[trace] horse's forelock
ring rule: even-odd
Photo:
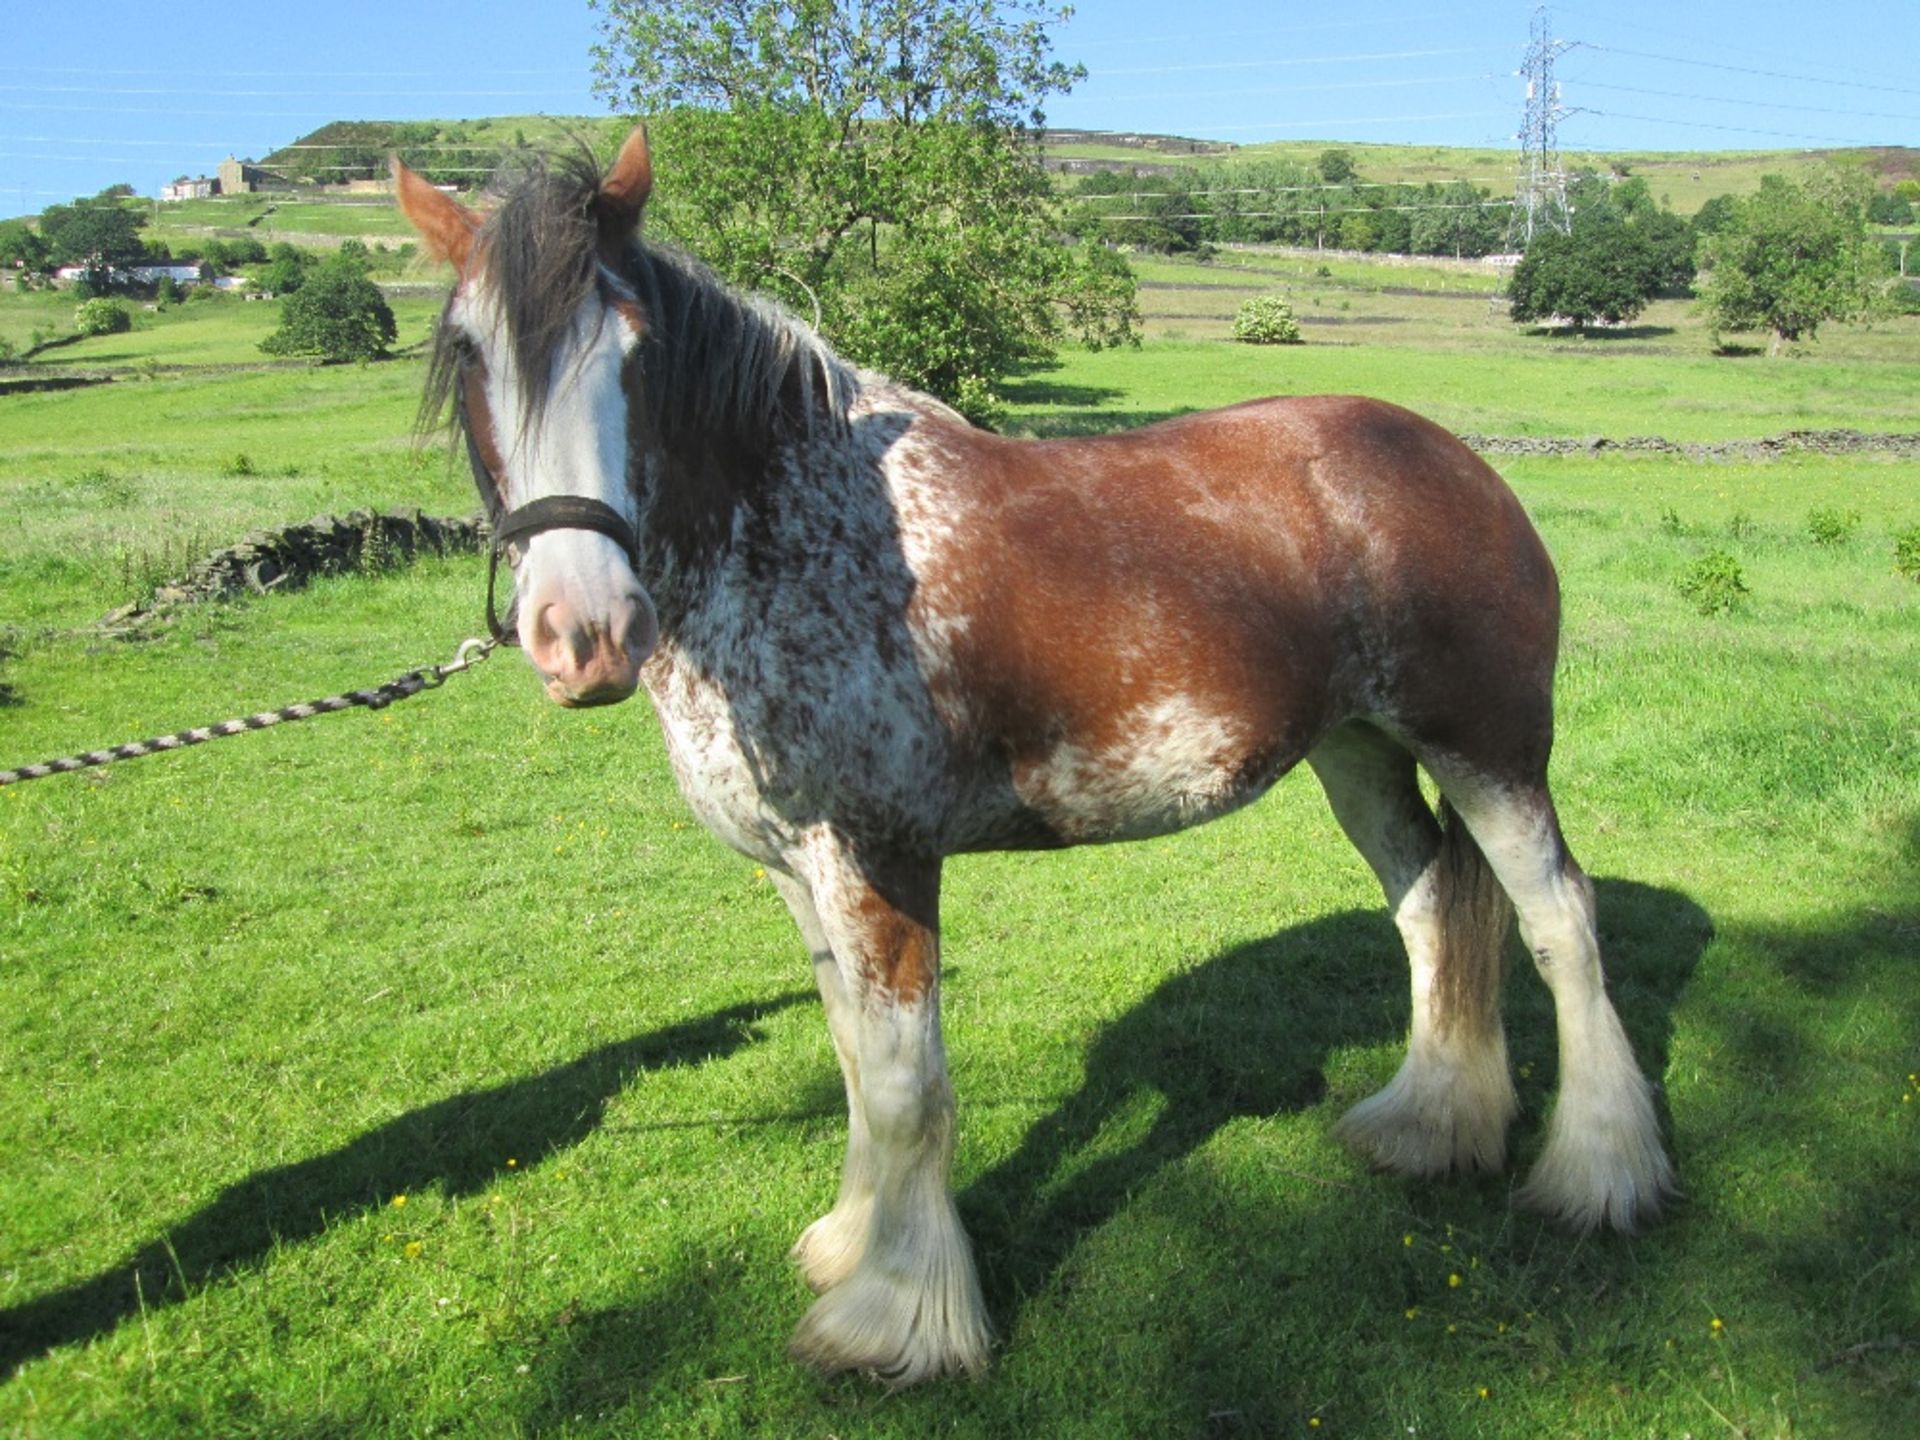
[[[476,275],[499,308],[517,374],[522,423],[537,422],[551,396],[558,358],[573,335],[575,320],[605,265],[631,290],[644,323],[642,376],[649,426],[660,431],[768,432],[782,421],[842,426],[846,404],[858,387],[856,373],[812,332],[772,302],[735,294],[690,256],[644,243],[630,233],[609,234],[602,203],[601,172],[588,155],[532,156],[495,179],[499,198],[474,247]],[[424,422],[446,415],[464,337],[443,322],[431,364]]]
[[[601,176],[591,160],[584,157],[533,158],[513,176],[503,202],[486,221],[477,248],[482,276],[499,305],[518,374],[524,420],[537,419],[549,398],[557,357],[570,334],[580,307],[592,290],[601,256],[600,225],[596,214]]]

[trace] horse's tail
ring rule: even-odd
[[[1443,1033],[1457,1025],[1499,1031],[1499,1002],[1507,940],[1514,916],[1512,903],[1460,816],[1443,795],[1439,804],[1441,843],[1436,865],[1440,935],[1438,962],[1431,997],[1437,1029]]]

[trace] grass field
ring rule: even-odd
[[[781,1256],[833,1194],[843,1130],[839,1081],[796,935],[766,880],[699,832],[675,792],[647,709],[559,712],[512,655],[407,703],[0,791],[0,1433],[12,1436],[710,1435],[1906,1437],[1920,1393],[1920,761],[1920,587],[1892,570],[1892,533],[1920,522],[1914,464],[1869,457],[1718,463],[1603,455],[1501,462],[1557,557],[1567,598],[1554,778],[1571,840],[1597,880],[1612,990],[1660,1094],[1688,1199],[1645,1237],[1576,1240],[1514,1209],[1507,1179],[1420,1187],[1369,1174],[1327,1138],[1332,1119],[1391,1075],[1407,1016],[1403,960],[1374,888],[1304,774],[1227,821],[1157,843],[955,862],[945,896],[948,1035],[961,1110],[956,1180],[1002,1345],[990,1376],[899,1395],[794,1369],[780,1348],[807,1301]],[[365,503],[467,509],[465,475],[408,444],[419,366],[218,371],[0,399],[0,731],[5,765],[371,683],[448,654],[477,624],[481,564],[456,558],[183,615],[142,642],[105,641],[85,626],[185,555],[260,525]],[[1014,421],[1032,432],[1086,430],[1276,390],[1365,389],[1481,432],[1736,438],[1810,425],[1920,430],[1920,346],[1857,349],[1838,331],[1803,359],[1774,363],[1490,334],[1467,342],[1410,311],[1398,341],[1253,350],[1188,337],[1064,362],[1021,383]],[[1508,990],[1524,1160],[1537,1145],[1555,1067],[1546,995],[1517,952]],[[1736,556],[1751,592],[1730,614],[1702,617],[1677,589],[1689,565],[1714,548]],[[1818,544],[1807,519],[1821,505],[1858,514],[1848,539]],[[103,345],[197,344],[184,321]],[[242,309],[197,320],[239,347]],[[1360,271],[1317,293],[1374,302]]]
[[[1050,158],[1096,160],[1110,163],[1201,167],[1227,160],[1285,160],[1311,169],[1329,148],[1347,151],[1364,181],[1377,183],[1442,184],[1464,179],[1497,195],[1511,193],[1516,177],[1516,153],[1511,149],[1381,144],[1338,140],[1274,141],[1236,147],[1228,154],[1192,154],[1089,141],[1048,145]],[[1906,173],[1919,157],[1912,150],[1853,151],[1562,152],[1568,169],[1590,168],[1599,173],[1645,177],[1655,197],[1683,215],[1691,215],[1713,195],[1753,193],[1763,175],[1776,173],[1799,177],[1822,162],[1861,163],[1896,174]]]

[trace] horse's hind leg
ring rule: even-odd
[[[1473,774],[1448,775],[1443,768],[1436,778],[1472,831],[1518,912],[1522,937],[1555,1002],[1560,1056],[1559,1089],[1545,1148],[1520,1195],[1523,1202],[1585,1230],[1604,1223],[1625,1231],[1655,1216],[1675,1187],[1648,1087],[1604,987],[1591,885],[1566,848],[1545,784],[1501,784]]]
[[[873,1203],[873,1178],[866,1121],[860,1093],[854,1001],[821,925],[808,887],[795,877],[774,872],[771,878],[793,916],[810,953],[817,984],[845,1084],[848,1106],[848,1140],[837,1198],[832,1209],[809,1225],[794,1245],[791,1256],[810,1288],[821,1293],[842,1281],[855,1269],[865,1248]]]
[[[1499,1009],[1502,956],[1511,911],[1476,849],[1444,806],[1439,824],[1419,791],[1413,758],[1401,745],[1373,727],[1355,722],[1333,732],[1307,757],[1343,829],[1375,871],[1410,958],[1412,1017],[1406,1059],[1387,1087],[1347,1112],[1335,1134],[1384,1168],[1425,1177],[1453,1170],[1498,1169],[1505,1161],[1507,1128],[1516,1109]]]
[[[795,1356],[826,1371],[862,1370],[896,1386],[986,1366],[990,1336],[971,1252],[948,1186],[955,1112],[939,1025],[937,900],[940,868],[937,859],[855,855],[843,841],[822,834],[802,867],[822,938],[837,963],[828,1002],[848,1084],[855,1131],[839,1203],[826,1219],[832,1239],[802,1240],[804,1252],[818,1251],[831,1284],[804,1317],[791,1343]]]

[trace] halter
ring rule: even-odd
[[[620,545],[631,566],[638,567],[638,539],[631,525],[611,506],[590,497],[566,494],[541,497],[511,511],[504,510],[502,479],[492,473],[476,437],[467,408],[463,385],[454,385],[455,414],[465,436],[471,472],[484,506],[492,536],[490,545],[486,606],[486,617],[491,637],[500,644],[518,645],[517,633],[506,628],[496,614],[496,583],[500,559],[508,545],[551,529],[584,529],[607,535]]]

